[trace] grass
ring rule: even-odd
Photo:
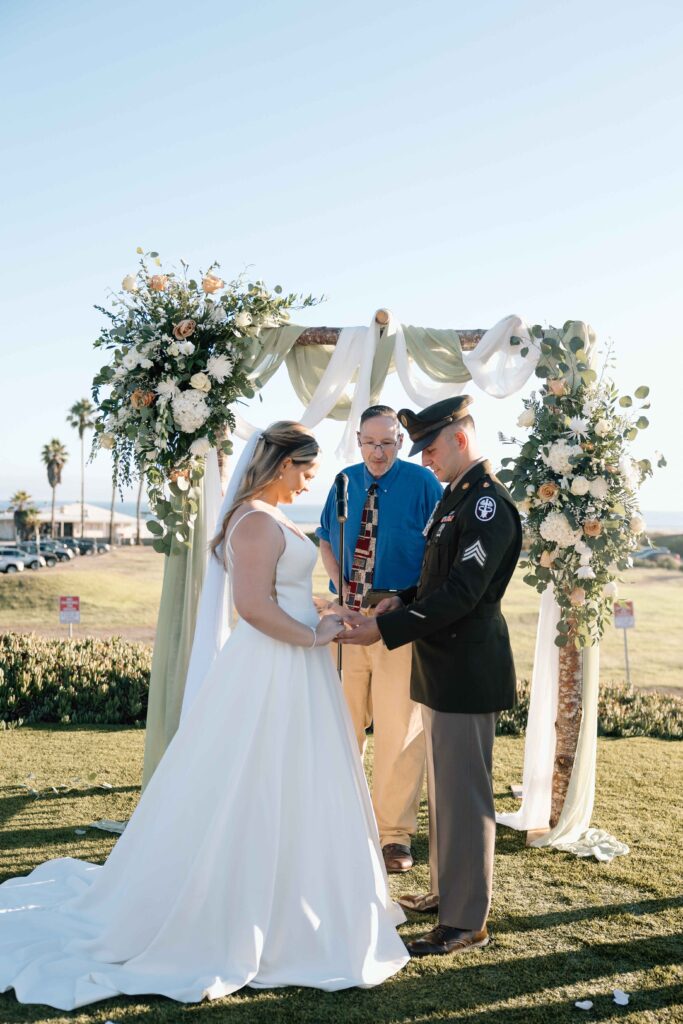
[[[82,623],[74,628],[74,635],[102,637],[116,635],[153,644],[163,571],[163,558],[148,548],[124,547],[102,556],[83,558],[50,569],[13,576],[0,575],[0,631],[35,631],[43,635],[66,636],[66,627],[58,625],[58,595],[77,594],[81,597]],[[627,573],[619,596],[635,601],[636,628],[629,631],[628,640],[632,680],[639,687],[683,691],[683,645],[679,643],[678,623],[683,602],[683,572],[640,568]],[[531,677],[539,599],[537,593],[522,582],[523,570],[518,570],[506,594],[504,609],[509,624],[519,678]],[[625,682],[623,632],[609,627],[601,645],[601,671],[604,682]],[[315,592],[327,594],[327,578],[319,559],[314,578]]]
[[[584,1019],[591,1021],[622,1020],[639,1024],[683,1020],[680,843],[681,809],[676,788],[662,783],[681,777],[682,746],[675,743],[637,739],[600,742],[595,822],[629,843],[632,853],[607,865],[525,847],[524,835],[503,828],[498,833],[495,893],[490,921],[496,940],[489,949],[472,951],[460,959],[438,957],[414,962],[380,988],[329,994],[297,988],[259,992],[246,991],[212,1004],[182,1006],[161,998],[120,998],[67,1014],[44,1007],[19,1005],[11,994],[0,996],[1,1024],[102,1024],[107,1020],[120,1024],[320,1024],[401,1024],[446,1021],[479,1024],[562,1024],[582,1018],[573,1001],[590,997],[595,1007]],[[35,728],[0,733],[0,878],[25,873],[44,859],[70,855],[101,863],[113,845],[113,837],[89,829],[81,837],[74,832],[95,819],[128,817],[137,802],[144,736],[139,730],[108,728]],[[521,777],[523,741],[503,736],[496,741],[495,787],[499,809],[515,807],[507,786]],[[426,808],[422,805],[416,867],[409,876],[390,879],[394,895],[427,885]],[[400,929],[406,939],[420,933],[426,922],[414,918]],[[632,996],[626,1009],[612,1004],[612,989],[620,987]],[[49,787],[87,776],[70,793],[53,794]],[[29,773],[41,796],[35,800],[18,787]],[[106,781],[110,790],[95,788]]]

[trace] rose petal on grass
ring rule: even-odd
[[[75,834],[80,835],[84,835],[86,834],[86,830],[84,829],[75,829]]]
[[[585,1000],[581,1001],[575,1001],[575,1007],[585,1011],[587,1011],[593,1008],[593,1002],[589,1000]]]
[[[614,989],[613,992],[613,1001],[618,1005],[624,1006],[629,1004],[630,996],[621,989]]]

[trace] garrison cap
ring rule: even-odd
[[[416,413],[408,409],[401,409],[398,414],[398,419],[406,429],[413,444],[408,456],[418,454],[433,441],[443,428],[469,414],[467,410],[474,400],[468,395],[461,395],[435,403]]]

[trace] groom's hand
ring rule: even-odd
[[[339,643],[361,645],[370,645],[380,640],[381,636],[374,617],[367,617],[354,612],[344,612],[343,617],[345,622],[349,627],[342,635],[337,638]]]
[[[398,609],[404,606],[401,600],[398,596],[393,596],[391,597],[382,599],[377,605],[374,610],[375,614],[378,616]]]

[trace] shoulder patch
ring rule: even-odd
[[[494,498],[487,495],[478,499],[475,506],[475,515],[477,519],[483,522],[489,521],[495,516],[496,508],[496,502]]]

